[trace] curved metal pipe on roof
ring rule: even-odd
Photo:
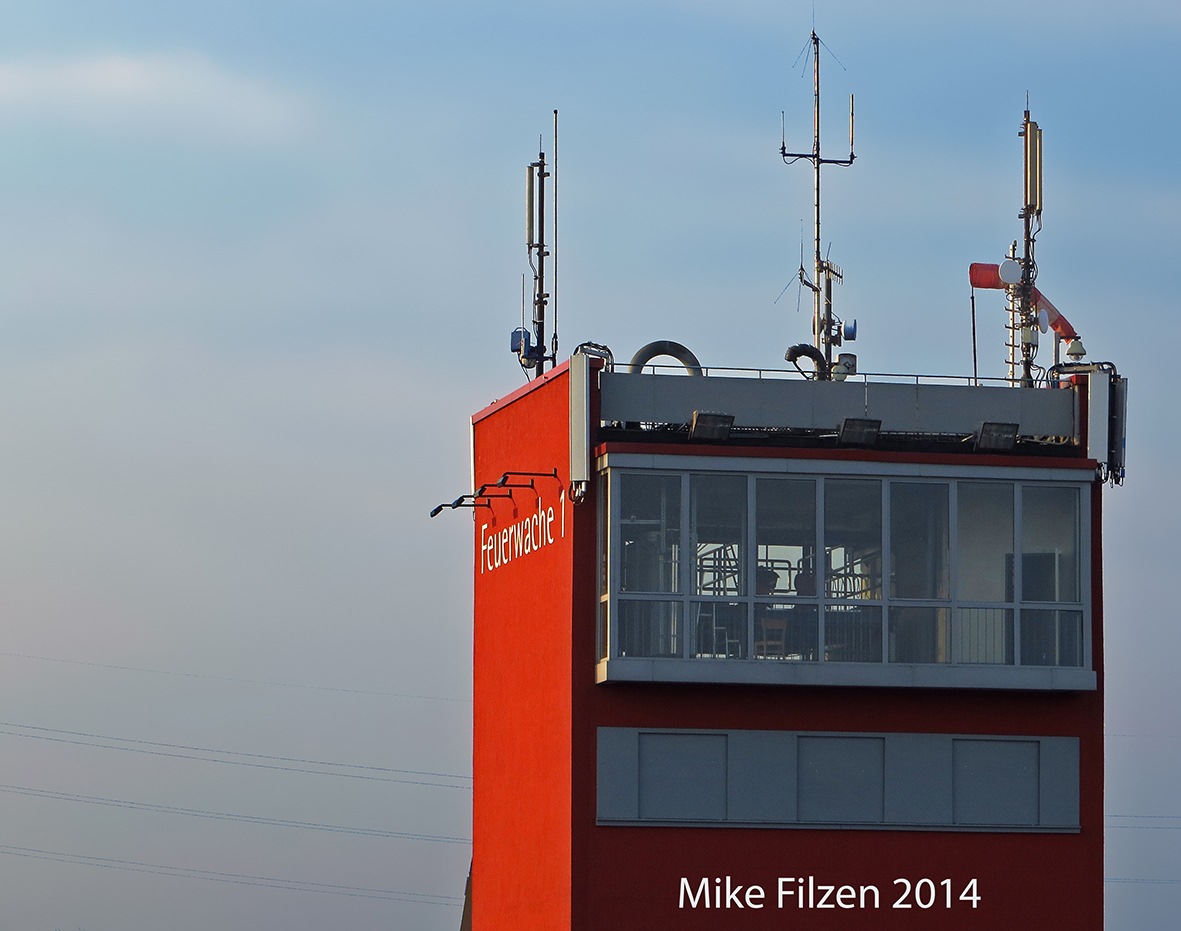
[[[831,372],[824,354],[816,347],[809,344],[797,344],[790,347],[785,354],[785,360],[795,365],[799,370],[798,359],[802,356],[810,359],[814,362],[816,377],[821,380],[829,380]]]
[[[681,363],[690,375],[697,376],[702,376],[704,372],[698,359],[688,348],[677,342],[669,340],[657,340],[647,344],[637,351],[628,365],[627,373],[640,373],[645,365],[658,356],[667,355],[672,357]]]

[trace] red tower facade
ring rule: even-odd
[[[632,370],[580,354],[472,417],[475,595],[472,928],[495,929],[1102,927],[1103,733],[1101,478],[1119,465],[1124,382],[1109,367],[1091,366],[1039,388],[800,379]]]

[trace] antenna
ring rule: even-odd
[[[558,110],[554,108],[553,115],[553,264],[553,331],[551,341],[551,363],[556,365],[558,345],[558,334],[557,330],[558,322]]]
[[[973,288],[1004,289],[1007,295],[1008,315],[1006,347],[1009,379],[1012,384],[1027,388],[1035,385],[1035,370],[1038,380],[1047,377],[1047,369],[1034,363],[1038,352],[1038,333],[1054,330],[1054,363],[1048,371],[1051,375],[1059,363],[1060,344],[1067,341],[1066,355],[1074,363],[1085,357],[1086,353],[1078,333],[1066,318],[1035,285],[1038,270],[1035,254],[1036,240],[1042,228],[1043,193],[1042,184],[1042,131],[1030,117],[1028,98],[1020,136],[1024,141],[1024,204],[1018,216],[1024,223],[1023,244],[1014,239],[1004,261],[999,264],[972,263],[969,269],[969,279]]]
[[[1042,195],[1042,131],[1030,117],[1028,98],[1020,135],[1024,140],[1024,202],[1019,217],[1023,220],[1024,230],[1020,280],[1012,306],[1014,317],[1011,322],[1014,336],[1020,332],[1020,383],[1024,386],[1033,386],[1033,369],[1037,346],[1035,333],[1038,324],[1035,298],[1037,271],[1034,255],[1037,234],[1041,231]],[[1015,353],[1010,350],[1010,378],[1016,378],[1013,364],[1016,360]]]
[[[842,271],[822,254],[821,221],[821,167],[826,165],[850,166],[855,159],[854,148],[854,99],[850,94],[849,123],[849,137],[850,151],[847,159],[822,158],[820,136],[820,40],[813,29],[810,39],[814,61],[814,142],[812,151],[807,153],[788,153],[785,138],[781,145],[781,156],[787,165],[804,158],[812,164],[814,171],[814,223],[815,241],[813,279],[809,281],[802,263],[799,273],[800,281],[812,290],[814,302],[813,325],[813,337],[825,360],[825,365],[817,369],[818,377],[831,378],[833,345],[840,345],[842,340],[842,322],[832,314],[832,281],[843,281]]]
[[[557,182],[556,173],[557,141],[557,109],[554,113],[554,162],[552,175],[547,169],[546,156],[539,138],[539,154],[537,160],[528,164],[526,172],[526,245],[529,265],[533,273],[532,315],[531,329],[523,325],[512,332],[509,346],[517,356],[521,367],[527,371],[536,369],[536,375],[543,374],[546,362],[555,365],[557,354],[556,244],[557,238]],[[554,206],[554,295],[546,291],[546,258],[552,256],[545,243],[546,231],[546,179],[552,176],[554,180],[553,202]],[[546,308],[553,297],[554,323],[550,352],[546,354]]]

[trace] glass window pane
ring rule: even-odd
[[[947,608],[934,607],[892,607],[889,612],[889,661],[907,663],[941,663],[950,661],[951,651]]]
[[[619,642],[616,654],[622,657],[668,657],[681,655],[681,604],[677,602],[620,600],[618,604],[619,616],[618,626]]]
[[[773,659],[813,661],[817,659],[818,637],[818,613],[815,605],[755,604],[755,633],[754,656],[759,659]]]
[[[837,605],[825,611],[825,634],[824,657],[826,661],[849,662],[882,662],[882,614],[880,606]]]
[[[607,619],[606,602],[600,601],[597,607],[596,622],[596,656],[599,661],[607,658]]]
[[[876,480],[834,480],[825,481],[825,590],[829,597],[879,599],[881,595],[882,554],[882,533],[881,482]]]
[[[1077,487],[1025,486],[1022,491],[1022,599],[1029,601],[1079,601],[1079,493]]]
[[[598,476],[596,487],[597,495],[597,542],[599,559],[598,584],[598,593],[601,597],[608,592],[609,555],[607,543],[608,537],[608,529],[607,516],[609,512],[609,485],[606,474]]]
[[[618,476],[619,498],[619,517],[621,524],[620,592],[680,592],[679,576],[681,476],[623,473]]]
[[[757,550],[756,595],[796,595],[811,597],[816,595],[816,484],[814,480],[759,478],[756,487],[756,540]]]
[[[957,609],[952,634],[953,662],[965,663],[1014,664],[1013,642],[1013,610],[1003,608],[977,607]]]
[[[694,655],[705,658],[744,658],[746,654],[746,622],[747,612],[745,604],[720,602],[693,602],[692,607],[692,626],[691,639]]]
[[[1021,613],[1021,665],[1054,666],[1068,666],[1077,667],[1082,665],[1082,615],[1081,611],[1059,610],[1038,610],[1024,609]]]
[[[899,598],[946,598],[949,594],[949,486],[945,484],[925,483],[907,483],[894,481],[890,485],[891,596]]]
[[[694,590],[696,594],[721,595],[745,594],[744,575],[744,559],[746,536],[747,479],[745,475],[695,475],[690,478],[691,498],[691,522],[695,557]]]
[[[1013,601],[1010,572],[1013,549],[1014,518],[1013,513],[1013,485],[1005,483],[959,483],[957,491],[958,500],[957,523],[957,594],[961,600],[1002,602]]]

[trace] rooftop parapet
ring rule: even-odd
[[[603,424],[633,425],[688,425],[696,410],[732,415],[735,431],[820,437],[834,435],[847,419],[880,421],[880,435],[913,439],[958,440],[975,437],[983,423],[1016,424],[1016,436],[1022,441],[1049,445],[1078,444],[1082,437],[1078,392],[1072,390],[1014,387],[1009,383],[981,384],[936,377],[884,375],[861,375],[839,382],[802,379],[792,373],[757,370],[724,370],[696,378],[657,371],[636,373],[614,369],[600,373],[600,417]]]

